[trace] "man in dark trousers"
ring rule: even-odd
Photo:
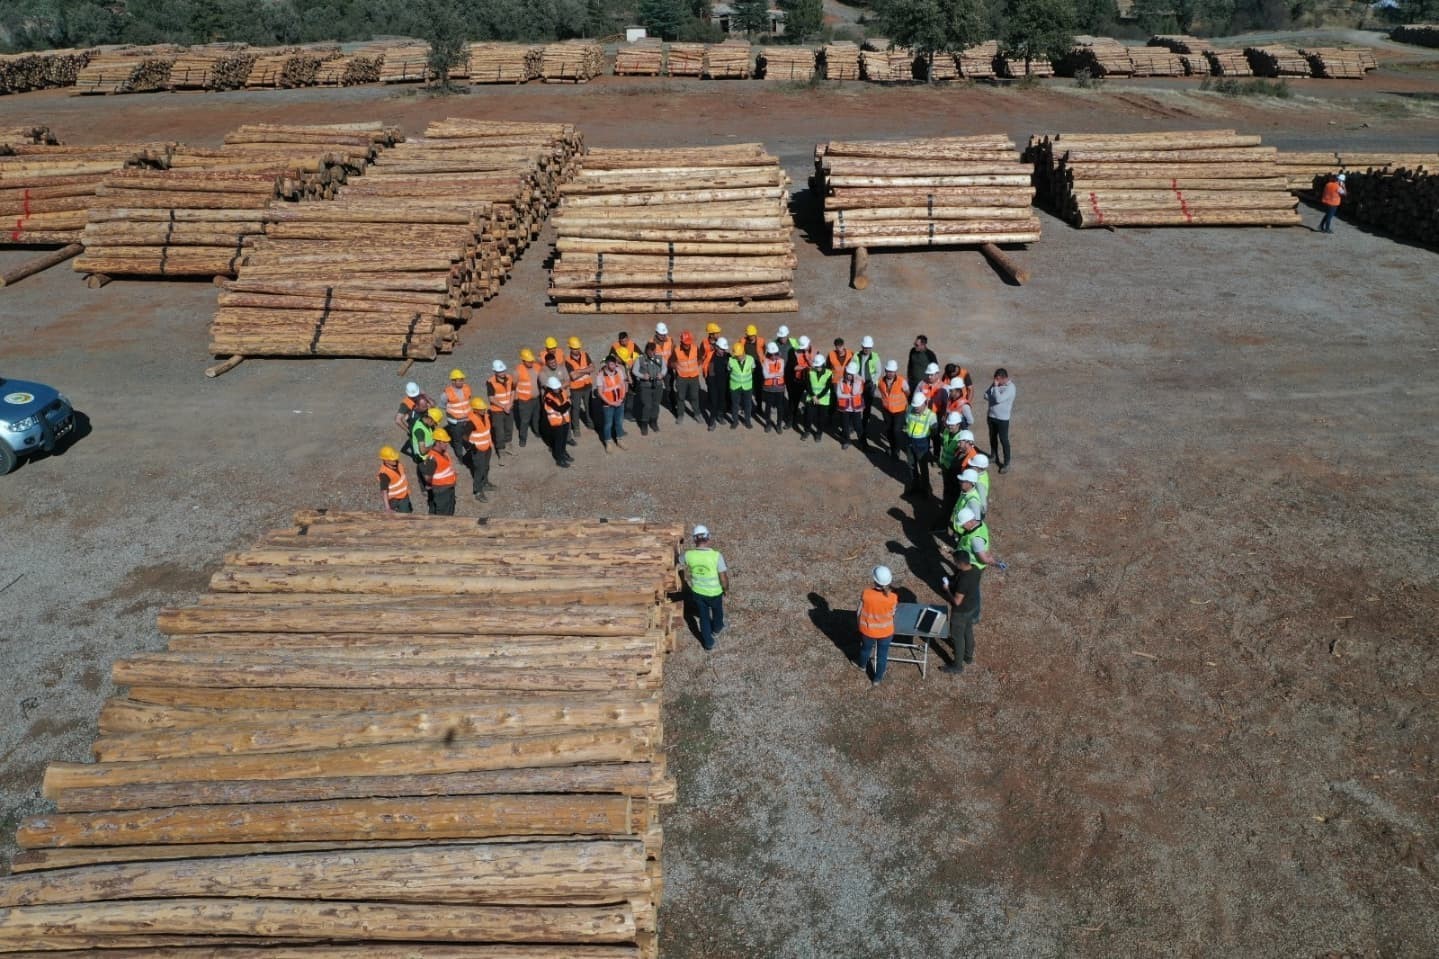
[[[953,661],[941,670],[947,673],[958,674],[964,672],[964,665],[973,663],[974,651],[974,629],[980,613],[980,582],[983,570],[974,564],[968,552],[964,550],[957,550],[955,556],[957,571],[953,577],[946,577],[942,580],[950,607],[949,616],[950,637],[953,648]]]
[[[658,351],[658,344],[652,339],[646,343],[643,354],[635,360],[630,372],[640,395],[635,415],[642,436],[651,431],[659,432],[658,416],[666,388],[666,382],[669,374],[667,361]]]
[[[1012,455],[1010,445],[1010,422],[1016,391],[1015,385],[1011,382],[1007,369],[1000,368],[995,371],[992,383],[985,391],[985,398],[988,404],[987,421],[989,432],[989,453],[999,464],[998,472],[1005,474],[1012,464]]]
[[[929,349],[927,336],[921,334],[916,337],[908,356],[907,381],[913,388],[917,388],[920,383],[925,379],[927,368],[932,364],[938,364],[938,357],[933,351]]]

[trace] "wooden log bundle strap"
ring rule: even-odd
[[[613,71],[616,76],[658,76],[663,73],[665,52],[665,44],[658,38],[646,38],[619,47],[616,53]]]
[[[555,218],[558,256],[552,268],[550,294],[562,313],[789,312],[797,308],[793,286],[794,250],[788,203],[788,178],[776,159],[756,143],[716,147],[595,150],[584,156],[579,174],[559,188],[562,200]]]
[[[320,204],[271,203],[263,235],[247,237],[235,282],[228,286],[211,327],[211,349],[214,354],[349,356],[431,360],[454,347],[457,327],[498,292],[516,261],[538,233],[558,197],[559,186],[573,174],[583,139],[571,125],[454,119],[432,122],[423,139],[388,148],[362,176],[349,178],[335,190],[336,202]]]
[[[1032,163],[1039,200],[1078,227],[1165,226],[1296,226],[1301,220],[1274,148],[1263,146],[1259,137],[1239,134],[1234,129],[1131,134],[1058,134],[1031,137],[1025,156]]]
[[[653,959],[662,890],[660,807],[676,798],[664,757],[659,685],[674,639],[671,601],[681,528],[640,522],[515,521],[306,511],[250,549],[229,554],[202,604],[160,614],[172,648],[115,664],[120,694],[105,705],[91,763],[53,763],[43,787],[58,811],[27,818],[15,833],[21,851],[0,883],[0,954],[43,955],[82,950],[163,951],[174,959],[412,959]],[[437,606],[400,591],[344,592],[348,576],[399,583],[413,573],[415,555],[444,557],[480,586]],[[515,605],[516,582],[579,571],[622,586],[589,605],[552,597],[542,606]],[[312,592],[273,591],[286,581]]]
[[[539,75],[544,82],[584,83],[603,73],[604,64],[604,48],[591,40],[570,40],[565,42],[547,44],[542,47],[540,56]]]

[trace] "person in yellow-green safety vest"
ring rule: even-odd
[[[735,349],[728,359],[729,384],[731,408],[731,429],[737,429],[742,418],[746,429],[753,429],[755,373],[757,358],[746,350],[746,340],[741,340],[735,345]]]
[[[693,531],[694,547],[683,553],[681,573],[694,610],[702,647],[707,650],[713,649],[716,638],[724,629],[723,597],[730,590],[727,565],[722,554],[711,546],[710,531],[703,525],[696,525]]]
[[[810,368],[804,375],[804,395],[806,418],[805,427],[801,429],[802,439],[807,436],[806,429],[812,434],[816,442],[820,442],[829,423],[829,415],[833,400],[833,373],[827,366],[827,358],[821,354],[816,354],[812,359]]]
[[[905,450],[910,472],[909,482],[904,495],[922,494],[926,498],[932,495],[929,473],[929,464],[932,453],[932,438],[937,426],[937,416],[930,407],[923,391],[916,390],[911,400],[910,407],[904,421]]]

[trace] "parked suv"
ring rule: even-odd
[[[10,379],[0,376],[0,476],[15,469],[21,457],[40,451],[50,452],[75,428],[75,415],[70,401],[55,389],[39,383]]]

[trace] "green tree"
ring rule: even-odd
[[[897,45],[909,48],[924,61],[931,81],[934,75],[933,65],[935,54],[956,52],[984,39],[985,27],[985,11],[981,0],[884,0],[877,8],[881,28]]]
[[[424,24],[419,36],[429,42],[427,65],[434,74],[441,91],[450,89],[449,71],[460,62],[464,55],[467,41],[465,25],[455,6],[443,0],[428,0],[420,6],[424,13]]]
[[[689,14],[688,5],[684,0],[640,0],[637,12],[640,23],[645,27],[650,35],[660,37],[666,40],[676,40]]]
[[[1108,36],[1114,34],[1118,19],[1118,10],[1115,0],[1076,0],[1076,26],[1079,31],[1087,34]]]
[[[792,42],[797,44],[816,36],[821,32],[823,25],[823,0],[778,0],[778,6],[785,14],[785,36]]]
[[[748,37],[756,33],[763,33],[767,31],[769,26],[769,13],[767,0],[737,0],[733,5],[733,23],[745,32]]]
[[[1026,74],[1033,60],[1042,57],[1057,60],[1063,57],[1073,45],[1075,9],[1073,0],[1005,0],[1003,26],[1000,39],[1001,51],[1006,57],[1025,60]]]

